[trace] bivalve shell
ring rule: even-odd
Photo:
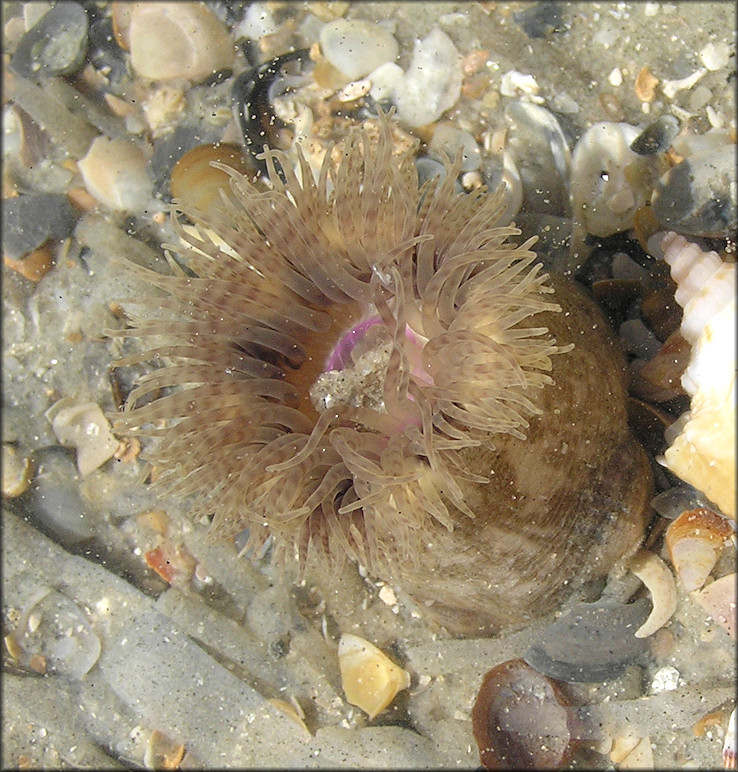
[[[717,562],[722,550],[733,534],[733,530],[727,520],[706,508],[699,508],[690,511],[686,511],[670,524],[665,537],[666,544],[672,564],[676,570],[678,579],[685,591],[690,592],[701,588]]]
[[[226,27],[204,3],[196,2],[171,3],[167,2],[144,2],[136,4],[130,13],[130,24],[128,30],[132,68],[141,76],[153,80],[172,80],[178,78],[186,78],[195,82],[202,80],[218,70],[230,68],[234,60],[234,47]]]
[[[348,702],[361,708],[372,719],[388,707],[399,691],[406,689],[410,686],[410,674],[390,660],[383,652],[371,643],[353,634],[343,634],[338,645],[338,656],[343,688]]]
[[[3,443],[2,448],[2,495],[10,498],[20,496],[27,490],[33,477],[34,467],[30,456],[21,455],[11,443]]]
[[[738,708],[734,708],[731,714],[726,732],[723,749],[723,765],[725,769],[738,769],[738,755],[736,751],[736,736],[737,712]]]

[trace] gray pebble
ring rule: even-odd
[[[40,75],[65,75],[74,73],[83,65],[87,48],[88,22],[87,14],[81,4],[70,2],[63,2],[54,6],[22,37],[11,60],[10,66],[23,77],[34,78]]]
[[[71,235],[75,219],[74,210],[65,195],[48,193],[38,193],[19,196],[5,200],[2,212],[2,241],[4,254],[11,259],[19,259],[41,246],[50,238],[61,240]]]

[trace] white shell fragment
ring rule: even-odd
[[[677,592],[673,575],[662,559],[654,553],[642,548],[631,560],[629,564],[629,570],[640,579],[650,592],[653,606],[651,613],[644,623],[635,633],[636,638],[644,638],[650,636],[664,625],[675,612],[677,605]]]
[[[110,139],[101,136],[93,141],[86,156],[78,162],[78,167],[82,175],[85,186],[89,193],[110,209],[123,211],[140,212],[145,208],[151,198],[153,186],[147,171],[147,159],[138,145],[123,139]]]
[[[410,674],[394,663],[379,649],[371,643],[353,634],[343,634],[338,645],[338,655],[343,689],[348,702],[362,709],[372,719],[389,706],[398,692],[408,688],[410,684]]]
[[[393,100],[401,120],[414,127],[424,126],[438,119],[444,112],[455,104],[461,93],[462,76],[461,57],[450,37],[439,28],[435,28],[421,41],[416,42],[412,60],[405,74],[395,87]]]
[[[736,638],[737,621],[736,588],[736,574],[732,573],[724,576],[709,584],[701,590],[694,592],[692,596],[715,622],[725,629],[732,638]]]
[[[139,76],[153,80],[172,80],[178,78],[186,78],[192,81],[201,81],[216,71],[232,67],[234,59],[234,47],[226,27],[203,2],[142,2],[136,3],[131,12],[129,30],[131,65]]]
[[[101,466],[113,456],[119,445],[119,441],[113,436],[110,425],[99,406],[94,403],[75,404],[67,398],[56,403],[47,413],[47,417],[51,420],[54,433],[62,445],[75,447],[77,451],[77,465],[81,475],[85,476]]]
[[[724,263],[715,252],[705,252],[679,235],[671,232],[660,238],[653,251],[663,251],[663,259],[671,266],[671,273],[678,286],[675,299],[685,309],[680,333],[692,346],[690,362],[681,379],[682,385],[691,398],[690,410],[678,419],[671,433],[674,439],[664,455],[663,463],[675,474],[701,491],[727,515],[735,519],[735,349],[736,343],[735,264]]]
[[[602,122],[591,126],[577,142],[572,155],[571,186],[572,205],[575,222],[581,224],[588,234],[605,237],[629,228],[636,210],[644,205],[658,175],[657,171],[659,167],[652,156],[641,156],[630,150],[630,145],[639,135],[639,129],[626,123]]]
[[[320,32],[320,42],[322,53],[329,62],[351,80],[361,78],[387,62],[392,62],[398,57],[399,47],[397,41],[391,33],[374,23],[358,20],[338,19],[323,26]]]

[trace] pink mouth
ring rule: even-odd
[[[379,316],[374,316],[360,322],[342,337],[328,358],[326,365],[326,371],[337,370],[342,370],[353,364],[351,356],[351,352],[354,348],[363,338],[369,328],[382,322]]]
[[[360,322],[343,335],[326,361],[325,371],[343,370],[354,365],[351,353],[364,337],[366,333],[372,326],[383,323],[380,317],[375,315]],[[408,357],[412,375],[420,381],[432,385],[433,379],[423,368],[421,360],[421,353],[425,342],[414,332],[410,326],[406,325],[405,330],[405,336],[412,345],[406,348],[405,353]]]

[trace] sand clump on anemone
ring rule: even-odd
[[[575,581],[608,572],[614,562],[637,547],[650,490],[648,463],[626,426],[624,366],[592,302],[567,282],[544,275],[528,240],[516,245],[517,228],[495,225],[504,207],[504,192],[459,194],[453,188],[461,160],[419,188],[412,152],[394,156],[388,119],[381,114],[371,128],[357,129],[345,143],[339,166],[326,159],[316,180],[299,152],[297,174],[281,151],[266,151],[270,188],[260,188],[235,171],[221,206],[206,212],[184,207],[196,230],[177,225],[186,272],[174,263],[171,277],[135,268],[162,296],[139,298],[128,335],[152,340],[150,348],[120,361],[120,366],[150,360],[161,363],[131,393],[120,419],[128,431],[161,436],[149,455],[162,490],[192,497],[193,516],[212,515],[213,533],[227,538],[249,528],[248,549],[258,549],[271,537],[278,560],[297,554],[303,567],[324,557],[334,571],[348,558],[406,589],[431,617],[464,635],[523,620],[547,611]],[[161,395],[137,407],[142,398],[162,389]]]

